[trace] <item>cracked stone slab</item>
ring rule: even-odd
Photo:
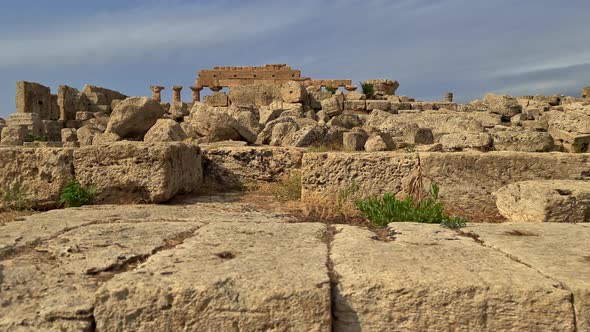
[[[485,245],[505,253],[547,276],[561,283],[573,293],[576,315],[577,331],[590,332],[590,231],[589,224],[562,224],[558,223],[528,224],[517,223],[519,224],[473,224],[465,230],[476,234]]]
[[[78,208],[60,209],[24,217],[22,220],[10,222],[0,227],[0,259],[12,250],[34,244],[40,241],[52,238],[68,230],[86,225],[99,223],[134,222],[159,221],[181,221],[211,223],[216,222],[242,221],[261,222],[292,221],[290,217],[276,213],[261,211],[249,204],[231,202],[231,204],[211,198],[211,202],[189,202],[192,204],[166,205],[95,205]]]
[[[175,245],[203,224],[198,223],[176,222],[155,222],[151,223],[123,223],[90,225],[66,232],[29,250],[19,253],[15,256],[0,262],[0,331],[90,331],[93,326],[94,293],[102,283],[116,273],[123,271],[156,252]]]
[[[331,331],[330,286],[327,268],[327,245],[323,241],[326,231],[326,225],[315,223],[298,224],[282,223],[248,223],[235,222],[209,224],[196,231],[194,236],[172,250],[159,253],[151,257],[134,271],[116,276],[98,290],[94,314],[98,331],[284,331],[290,330],[307,331]]]
[[[396,232],[395,240],[388,242],[376,240],[372,232],[351,226],[336,226],[336,232],[330,255],[338,283],[334,290],[334,331],[547,331],[575,331],[574,314],[570,291],[560,288],[559,284],[528,267],[511,259],[501,252],[483,246],[472,239],[436,225],[405,223],[396,223],[389,226]]]

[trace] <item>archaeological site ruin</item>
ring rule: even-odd
[[[254,67],[216,67],[199,71],[192,87],[151,85],[142,97],[91,85],[79,87],[60,85],[56,92],[40,83],[16,82],[16,110],[6,119],[0,119],[0,212],[0,270],[0,331],[578,331],[590,332],[590,87],[581,88],[580,96],[546,95],[519,96],[488,94],[467,103],[457,103],[453,92],[440,91],[440,100],[420,100],[396,93],[402,82],[384,78],[366,80],[357,84],[343,77],[311,78],[283,63]],[[162,100],[162,90],[171,89],[173,100]],[[192,100],[181,100],[182,89],[191,90]]]

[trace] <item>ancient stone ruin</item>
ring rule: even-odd
[[[590,331],[590,253],[590,87],[582,88],[580,97],[557,95],[518,96],[487,94],[480,99],[458,104],[455,93],[441,90],[439,100],[422,100],[398,94],[400,83],[390,79],[366,79],[360,87],[345,79],[317,79],[302,76],[301,71],[283,64],[258,67],[219,67],[198,71],[190,101],[181,99],[182,86],[151,85],[144,96],[133,96],[88,84],[80,90],[61,84],[56,94],[40,83],[16,82],[16,112],[0,122],[0,211],[10,209],[8,198],[22,197],[33,214],[0,224],[0,331],[236,331],[272,330],[281,331]],[[454,229],[416,223],[390,223],[384,228],[371,228],[346,215],[342,201],[391,195],[400,199],[429,197],[436,186],[437,200],[455,215],[469,219],[465,228]],[[287,177],[298,192],[297,202],[315,213],[303,217],[282,205],[278,212],[268,196],[243,201],[254,188],[284,184]],[[93,206],[59,209],[62,192],[73,180],[96,189]],[[336,221],[323,217],[322,209],[339,209]],[[163,89],[172,90],[172,100],[162,100]]]

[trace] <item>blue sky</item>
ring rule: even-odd
[[[198,70],[218,65],[262,65],[268,63],[287,63],[313,78],[350,78],[356,81],[373,78],[397,79],[401,85],[397,93],[427,100],[438,100],[449,90],[461,101],[479,98],[486,92],[520,94],[559,93],[578,96],[581,86],[590,85],[590,1],[586,0],[487,0],[297,0],[240,0],[192,1],[114,0],[90,1],[0,0],[0,117],[6,117],[15,110],[15,82],[19,80],[35,81],[50,86],[55,94],[58,84],[67,84],[81,89],[85,83],[116,89],[129,95],[150,95],[149,86],[155,84],[167,86],[162,98],[170,99],[172,85],[184,85],[183,99],[190,100],[189,86],[194,82]]]

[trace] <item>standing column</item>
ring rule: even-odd
[[[172,87],[173,91],[173,102],[176,103],[181,103],[181,91],[183,87],[181,86],[174,86]]]
[[[161,91],[165,89],[163,86],[150,86],[150,88],[152,92],[152,98],[159,102],[161,102]]]
[[[192,101],[195,102],[200,102],[200,92],[202,89],[202,87],[192,86],[190,88],[192,91]]]
[[[445,94],[445,101],[448,102],[453,102],[454,95],[452,94],[454,93],[449,92]]]

